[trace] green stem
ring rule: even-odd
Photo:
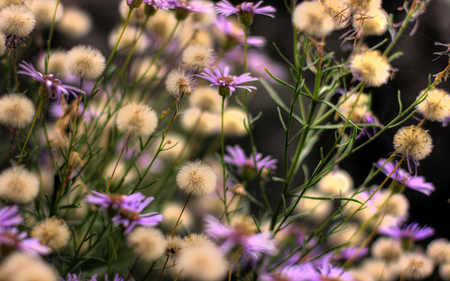
[[[222,166],[223,186],[223,193],[224,211],[226,215],[227,220],[228,224],[230,222],[229,215],[227,209],[228,206],[226,198],[227,187],[226,186],[226,164],[224,158],[225,154],[224,139],[224,113],[225,101],[226,97],[222,96],[221,117],[221,158]]]
[[[48,73],[48,64],[50,57],[50,52],[52,37],[55,23],[57,11],[60,1],[61,0],[57,0],[56,4],[55,9],[52,20],[52,25],[51,23],[49,34],[49,38],[47,42],[47,55],[45,61],[45,73],[43,74],[47,75]]]
[[[32,123],[28,134],[24,143],[20,154],[19,159],[17,163],[17,166],[21,163],[26,147],[27,144],[32,132],[37,119],[41,112],[43,108],[44,104],[44,100],[42,99],[41,99],[39,104],[38,109],[36,113]]]

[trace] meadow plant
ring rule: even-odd
[[[408,0],[399,8],[403,17],[394,17],[382,9],[382,0],[286,0],[283,11],[259,2],[166,0],[122,0],[109,3],[121,16],[105,42],[91,44],[87,35],[99,31],[89,13],[70,1],[50,0],[19,1],[3,0],[0,5],[1,78],[0,116],[2,149],[0,183],[0,280],[43,281],[115,280],[198,280],[323,281],[422,280],[429,277],[450,280],[450,241],[435,236],[435,229],[410,219],[409,188],[426,201],[437,188],[422,176],[420,163],[443,144],[433,141],[433,121],[446,126],[450,119],[450,95],[439,87],[450,75],[450,64],[442,71],[428,78],[428,87],[413,95],[412,103],[406,105],[399,90],[396,116],[387,121],[372,110],[372,92],[396,79],[396,60],[409,52],[391,52],[409,24],[414,21],[413,34],[429,0]],[[279,14],[286,14],[291,20],[291,29],[282,31],[293,39],[292,53],[286,54],[274,43],[279,63],[268,58],[262,48],[266,38],[251,35],[251,27],[259,16],[276,25]],[[342,166],[386,134],[394,135],[389,155],[381,153],[368,171],[358,171],[366,176],[362,183]],[[251,109],[253,100],[265,102],[265,111],[254,116]],[[449,56],[450,45],[436,42],[436,47],[438,56]],[[269,155],[265,140],[271,138],[277,141],[269,143],[276,157]],[[368,38],[389,35],[374,46]],[[265,114],[279,118],[272,122],[262,121]],[[331,44],[335,33],[340,33],[339,44]],[[272,132],[274,122],[282,131]],[[73,40],[54,40],[56,36]],[[264,129],[264,136],[254,133]],[[340,59],[334,52],[344,53]],[[324,138],[330,145],[321,145]]]

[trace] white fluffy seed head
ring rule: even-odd
[[[429,276],[433,273],[434,266],[433,261],[424,254],[420,252],[410,252],[401,256],[398,265],[398,270],[404,274],[406,278],[414,280],[421,280]]]
[[[351,60],[351,68],[353,76],[356,79],[362,81],[369,87],[379,87],[387,82],[390,76],[391,67],[388,62],[386,57],[382,56],[380,52],[376,50],[369,50],[359,54],[353,56]]]
[[[130,48],[135,42],[138,37],[140,32],[138,28],[134,26],[128,26],[125,30],[117,48],[121,51],[127,51],[121,54],[128,53]],[[114,49],[116,43],[122,31],[123,27],[124,26],[120,26],[112,30],[108,37],[108,45],[111,50]],[[137,42],[134,49],[134,54],[139,54],[143,52],[147,45],[146,43],[147,41],[146,34],[145,36],[144,32]]]
[[[48,62],[48,70],[47,68],[48,73],[51,73],[58,76],[59,77],[64,77],[68,72],[68,71],[65,64],[66,58],[66,51],[60,50],[56,51],[52,50],[50,58]],[[45,65],[46,53],[43,53],[39,58],[37,66],[38,70],[40,70],[43,74],[45,70]]]
[[[20,204],[25,204],[30,202],[38,195],[39,189],[39,181],[37,176],[28,171],[24,168],[19,166],[6,169],[0,175],[0,197],[10,200],[15,203]]]
[[[140,7],[136,7],[134,8],[130,17],[130,23],[140,24],[139,25],[143,24],[147,16],[146,15],[144,11],[144,6],[146,5],[141,5]],[[123,20],[126,20],[130,7],[127,3],[129,1],[125,0],[120,0],[119,9],[120,14]]]
[[[387,264],[384,260],[369,258],[364,260],[362,263],[361,270],[376,280],[389,281],[394,281],[398,275],[397,270],[392,266],[388,263]]]
[[[11,94],[9,95],[4,95],[0,100],[0,123],[10,127],[19,129],[31,124],[35,114],[35,107],[33,103],[30,99],[25,96],[16,94]]]
[[[36,225],[31,232],[31,236],[39,239],[40,243],[49,247],[53,250],[57,252],[64,248],[68,243],[71,236],[71,233],[67,225],[63,219],[58,219],[54,216],[49,219],[44,220]]]
[[[349,193],[353,187],[353,181],[349,173],[341,169],[337,169],[329,173],[322,178],[317,185],[319,190],[326,195],[335,195],[333,196],[345,195]]]
[[[167,229],[172,230],[173,227],[177,221],[181,212],[184,206],[178,203],[170,203],[163,207],[163,208],[161,212],[159,212],[163,215],[164,219],[161,224],[163,228],[163,229]],[[183,214],[179,223],[183,223],[182,224],[189,229],[192,227],[193,222],[193,218],[191,213],[189,212],[183,212]],[[175,230],[180,230],[183,229],[179,227]]]
[[[371,99],[369,95],[362,93],[360,94],[357,103],[356,101],[358,94],[353,93],[350,97],[344,95],[340,97],[338,102],[339,108],[344,115],[352,121],[356,123],[360,123],[364,121],[363,119],[370,111],[370,107]],[[338,115],[342,118],[344,116]],[[350,112],[352,113],[350,117]],[[352,110],[353,107],[353,112]]]
[[[363,14],[369,11],[370,10],[377,9],[381,7],[381,0],[344,0],[345,3],[351,11],[358,13]]]
[[[325,8],[328,14],[331,16],[337,27],[342,28],[346,27],[348,20],[350,17],[350,12],[342,0],[321,0],[321,1]]]
[[[128,236],[128,243],[133,249],[142,259],[146,261],[151,262],[159,258],[165,253],[166,249],[166,240],[163,234],[159,229],[155,228],[139,227],[132,231]]]
[[[415,161],[419,161],[427,157],[431,152],[433,148],[432,139],[428,132],[420,127],[414,125],[411,126],[400,128],[394,136],[393,142],[395,151],[400,154],[404,156],[408,155],[408,156],[412,157]]]
[[[209,245],[213,246],[215,245],[208,237],[207,235],[203,234],[192,233],[184,237],[184,241],[183,248],[186,249],[192,247],[210,246]]]
[[[387,13],[382,9],[375,9],[370,11],[366,14],[362,15],[360,20],[354,20],[353,25],[356,28],[360,27],[363,35],[368,36],[379,36],[384,34],[387,30],[388,26]]]
[[[196,195],[201,196],[211,193],[215,189],[216,183],[217,178],[213,170],[207,165],[203,163],[199,160],[191,161],[185,163],[179,170],[176,177],[177,183],[181,190],[188,194]]]
[[[66,60],[66,66],[69,71],[79,77],[83,79],[91,80],[95,79],[104,71],[105,67],[105,59],[99,50],[90,46],[82,45],[74,47],[67,53]]]
[[[137,137],[148,136],[152,134],[156,128],[158,124],[158,118],[156,112],[146,105],[142,104],[134,103],[130,103],[121,108],[118,112],[116,122],[118,129],[126,135],[133,135]]]
[[[222,98],[221,96],[217,94],[217,91],[209,87],[199,87],[193,91],[189,99],[189,102],[191,106],[201,109],[203,111],[219,114],[221,112]]]
[[[65,10],[65,12],[60,22],[56,26],[57,29],[66,36],[74,39],[81,38],[87,35],[92,29],[93,23],[90,15],[86,12],[80,9],[72,7],[70,7]]]
[[[372,255],[376,258],[384,260],[387,262],[393,262],[398,261],[403,252],[401,244],[399,240],[391,239],[393,238],[383,237],[379,237],[373,244],[371,250],[372,251]]]
[[[165,253],[168,258],[172,260],[178,258],[183,250],[184,242],[180,237],[179,235],[174,235],[166,237],[165,249]]]
[[[49,27],[52,23],[55,10],[57,1],[53,0],[34,0],[31,5],[30,8],[35,17],[38,27],[42,29],[43,28]],[[64,8],[62,4],[63,3],[59,3],[57,10],[55,19],[55,23],[59,22],[63,16],[64,12]]]
[[[214,50],[207,46],[200,44],[192,44],[187,47],[183,53],[182,58],[183,62],[188,66],[186,67],[194,68],[198,68],[202,69],[210,65],[214,60]]]
[[[298,30],[308,35],[313,36],[319,38],[325,36],[329,34],[334,30],[336,26],[332,18],[325,8],[321,3],[314,1],[304,1],[295,7],[292,20],[294,24]]]
[[[409,208],[409,202],[405,195],[399,193],[390,195],[391,192],[386,190],[380,190],[376,195],[376,197],[372,200],[374,205],[378,210],[379,213],[389,215],[395,218],[406,218],[408,214]]]
[[[184,70],[179,68],[173,70],[169,73],[165,82],[166,90],[172,95],[176,98],[184,97],[185,96],[190,95],[192,91],[191,87],[192,87],[193,80],[192,75],[188,73]]]
[[[200,108],[193,107],[186,110],[182,115],[182,124],[186,131],[193,132],[191,131],[195,130],[195,134],[202,135],[204,136],[214,134],[217,128],[220,128],[220,114],[213,114],[209,112],[203,112]]]
[[[416,106],[417,111],[419,111],[427,120],[434,121],[442,122],[446,119],[450,117],[450,96],[445,90],[433,88],[433,89],[428,91],[428,94],[425,100]],[[418,95],[417,100],[424,94],[425,90]]]
[[[40,259],[31,257],[24,253],[16,253],[3,260],[0,269],[0,280],[5,281],[56,281],[60,280],[57,273],[53,267],[44,262]]]
[[[0,57],[4,55],[6,51],[6,47],[5,42],[6,44],[6,39],[5,35],[1,32],[0,33]]]
[[[305,198],[302,198],[295,208],[296,212],[301,213],[307,213],[309,214],[305,217],[321,221],[327,217],[330,213],[333,207],[332,201],[328,200],[317,200]],[[306,196],[313,197],[325,197],[325,195],[317,191],[311,189],[307,191]]]
[[[159,37],[162,38],[166,38],[170,35],[176,24],[176,20],[174,16],[169,12],[165,10],[159,8],[156,14],[149,18],[149,19],[146,26],[147,29],[155,34]]]
[[[6,35],[14,35],[20,38],[25,38],[31,33],[35,26],[36,22],[35,17],[31,11],[24,6],[20,5],[10,5],[0,10],[0,31]]]
[[[443,264],[439,266],[439,273],[440,277],[444,280],[450,280],[450,263],[446,263],[448,264]]]
[[[434,263],[442,265],[450,262],[450,243],[447,239],[441,238],[440,239],[436,239],[429,243],[427,247],[427,254],[434,262]]]
[[[206,246],[192,247],[184,250],[179,259],[179,264],[182,269],[183,267],[182,275],[192,280],[206,281],[221,280],[227,272],[228,267],[228,263],[227,261],[219,249],[215,246],[211,245]]]
[[[229,107],[231,108],[227,108],[224,112],[224,134],[227,136],[242,136],[246,134],[247,132],[244,125],[244,119],[248,119],[247,118],[245,111],[240,108],[236,107]]]

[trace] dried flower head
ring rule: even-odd
[[[441,265],[444,264],[449,263],[450,259],[450,243],[447,239],[443,238],[439,238],[441,239],[436,239],[429,243],[427,247],[426,254],[435,262],[433,263]]]
[[[376,50],[369,50],[359,54],[355,55],[351,60],[351,68],[354,78],[365,83],[369,87],[378,87],[386,83],[390,76],[391,67],[388,62],[386,57],[382,56],[380,52]]]
[[[384,260],[388,262],[394,262],[398,260],[402,254],[403,252],[400,241],[392,238],[386,237],[380,237],[373,243],[372,248],[372,255],[376,258]]]
[[[183,190],[185,193],[200,196],[205,195],[211,193],[215,188],[217,178],[213,170],[207,165],[198,160],[194,161],[190,161],[184,164],[179,170],[176,177],[177,183],[181,190]]]
[[[405,219],[408,215],[409,207],[409,202],[407,198],[403,194],[399,193],[393,194],[391,196],[391,192],[386,190],[380,190],[373,198],[373,203],[375,207],[377,207],[378,212],[384,214],[389,215],[395,218]]]
[[[163,229],[166,229],[171,230],[177,221],[183,209],[183,205],[182,204],[173,202],[174,203],[169,203],[162,208],[161,214],[163,215],[164,219],[162,223]],[[179,223],[182,223],[187,229],[191,228],[194,221],[191,213],[189,212],[183,212],[183,214]],[[179,231],[183,228],[178,227],[175,231]]]
[[[166,240],[163,234],[159,229],[155,228],[139,227],[131,232],[128,236],[128,243],[133,249],[143,260],[151,262],[157,259],[162,256],[165,252],[166,248]]]
[[[191,95],[189,101],[190,105],[194,107],[198,108],[203,111],[213,113],[217,113],[217,114],[221,112],[222,100],[221,96],[216,94],[218,93],[211,88],[207,87],[199,87],[194,90]]]
[[[66,62],[67,69],[72,73],[79,77],[83,79],[91,80],[95,79],[104,71],[105,67],[105,59],[99,50],[90,46],[82,45],[74,47],[67,53]]]
[[[395,151],[400,154],[407,158],[409,170],[411,171],[410,164],[410,160],[412,160],[416,167],[419,161],[427,157],[431,152],[433,148],[432,139],[428,132],[420,127],[414,125],[411,126],[400,128],[394,136],[393,142]]]
[[[329,34],[334,30],[336,26],[331,16],[327,12],[324,6],[320,3],[316,1],[304,1],[295,7],[292,19],[293,23],[298,30],[308,35],[316,37],[321,37],[325,36]]]
[[[4,170],[0,175],[0,197],[10,200],[15,203],[21,204],[25,204],[30,202],[38,195],[39,189],[39,181],[37,176],[28,171],[24,168],[19,166],[20,167],[14,167]]]
[[[191,94],[191,88],[193,80],[192,75],[188,73],[184,70],[180,68],[178,68],[171,71],[168,75],[165,83],[166,87],[166,90],[176,98],[183,98],[183,97]]]
[[[58,275],[55,269],[51,266],[40,259],[32,257],[26,254],[22,253],[16,253],[2,261],[2,265],[0,268],[0,280],[5,281],[58,281],[59,279]]]
[[[158,118],[156,112],[146,105],[134,103],[130,103],[121,108],[118,113],[116,122],[118,129],[122,132],[127,135],[133,135],[137,137],[148,136],[152,134],[156,128],[158,124]]]
[[[179,256],[183,248],[183,240],[181,239],[179,235],[174,235],[172,236],[168,236],[166,239],[165,249],[166,251],[166,256],[170,259],[177,259]]]
[[[226,274],[228,267],[228,262],[220,250],[214,245],[191,247],[184,250],[179,259],[179,263],[183,270],[182,274],[188,278],[194,280],[204,281],[215,280],[221,280]]]
[[[32,121],[35,114],[35,108],[33,103],[30,99],[25,96],[16,94],[12,94],[10,95],[4,95],[0,100],[0,123],[9,127],[14,128],[20,129],[32,123]]]
[[[132,46],[138,38],[139,32],[140,32],[138,28],[134,26],[127,26],[124,32],[117,48],[121,54],[126,53],[127,55]],[[118,39],[122,32],[123,26],[118,27],[113,29],[110,33],[108,37],[108,45],[111,50],[113,50]],[[148,39],[144,32],[138,40],[135,45],[133,54],[139,54],[143,52],[147,46]]]
[[[187,47],[184,51],[182,57],[183,62],[188,66],[186,67],[195,68],[204,68],[210,65],[214,60],[214,50],[206,45],[198,44],[192,44]]]
[[[363,14],[369,11],[369,10],[373,10],[381,7],[381,0],[344,0],[344,2],[352,12]]]
[[[350,192],[353,187],[353,180],[349,173],[345,171],[340,169],[336,169],[326,175],[321,179],[317,185],[319,191],[326,195],[333,195],[337,196],[344,195],[344,196]]]
[[[73,39],[81,38],[87,35],[92,29],[93,23],[90,15],[84,11],[80,9],[73,7],[69,7],[65,10],[63,18],[60,21],[56,26],[56,27],[61,33],[70,38],[75,38]]]
[[[361,28],[361,31],[364,36],[371,36],[375,35],[378,36],[383,35],[387,31],[388,25],[387,12],[382,9],[377,9],[369,11],[367,14],[360,16],[360,20],[354,20],[353,25],[355,29]]]
[[[217,129],[220,128],[220,114],[214,114],[209,112],[205,112],[196,107],[192,107],[187,109],[182,116],[182,124],[185,130],[191,132],[195,132],[195,134],[204,135],[210,135],[216,133]],[[217,96],[220,98],[220,96],[216,95]]]
[[[15,36],[19,38],[25,38],[31,33],[34,28],[36,23],[34,14],[23,5],[10,5],[0,10],[0,31],[6,35],[10,35]]]
[[[50,58],[48,62],[47,68],[47,72],[50,73],[54,73],[56,77],[57,76],[60,77],[64,77],[68,72],[68,71],[65,64],[66,58],[66,52],[61,50],[56,51],[52,49]],[[45,65],[46,53],[40,56],[38,61],[37,68],[43,73],[45,69]]]
[[[212,246],[216,246],[215,245],[212,240],[210,240],[208,236],[204,234],[202,234],[192,233],[184,237],[184,241],[183,248],[186,249],[190,247]]]
[[[224,112],[224,134],[227,136],[242,136],[246,134],[247,132],[244,125],[244,119],[247,119],[246,113],[241,108],[237,107],[228,107]]]
[[[30,233],[32,237],[38,238],[40,243],[49,247],[55,251],[59,251],[64,248],[67,244],[71,236],[71,233],[67,225],[63,219],[58,219],[54,216],[51,218],[37,224]]]
[[[443,264],[439,266],[439,274],[443,280],[450,280],[450,263],[446,263],[448,264]]]
[[[30,8],[35,17],[38,27],[42,29],[43,28],[49,27],[52,23],[55,10],[57,1],[55,0],[34,0],[31,5]],[[61,2],[58,6],[55,19],[55,23],[59,22],[63,16],[64,12],[64,8]]]
[[[398,266],[399,271],[406,275],[404,276],[411,280],[421,280],[429,276],[433,273],[434,266],[433,261],[421,252],[408,252],[399,259]]]
[[[430,90],[429,89],[426,99],[416,106],[417,111],[423,115],[427,120],[434,121],[442,122],[450,117],[450,96],[445,90],[441,89],[434,88]],[[420,92],[417,98],[417,100],[422,97],[426,90]]]

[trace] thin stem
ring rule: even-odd
[[[14,74],[16,89],[17,94],[21,94],[19,92],[19,86],[18,79],[17,68],[16,51],[16,47],[14,47],[13,50],[13,56],[14,70]]]
[[[36,113],[32,123],[28,134],[22,148],[17,165],[18,166],[22,160],[23,154],[24,156],[25,149],[32,132],[37,119],[41,112],[43,108],[44,104],[44,100],[42,99],[41,99],[39,104],[38,109]]]
[[[52,37],[55,23],[57,11],[60,1],[61,0],[57,0],[56,4],[55,9],[52,20],[52,25],[51,23],[49,34],[49,38],[47,42],[47,55],[45,61],[45,75],[49,74],[48,73],[48,64],[50,57],[50,52]]]
[[[162,277],[164,272],[169,259],[169,257],[167,257],[163,267],[159,278],[158,281],[160,281]]]
[[[172,236],[174,233],[181,219],[182,215],[183,214],[187,204],[188,204],[188,202],[192,194],[192,191],[188,196],[186,201],[180,214],[171,232],[169,236]]]
[[[131,141],[132,135],[131,133],[125,140],[120,154],[113,171],[107,186],[105,193],[108,193],[109,189],[116,171],[118,165],[125,149],[128,146],[130,139]]]
[[[224,113],[225,101],[226,97],[222,96],[221,117],[221,156],[222,166],[223,186],[223,199],[226,217],[228,222],[230,222],[228,213],[227,208],[226,191],[227,193],[226,180],[226,165],[224,157],[225,156],[224,137]]]

